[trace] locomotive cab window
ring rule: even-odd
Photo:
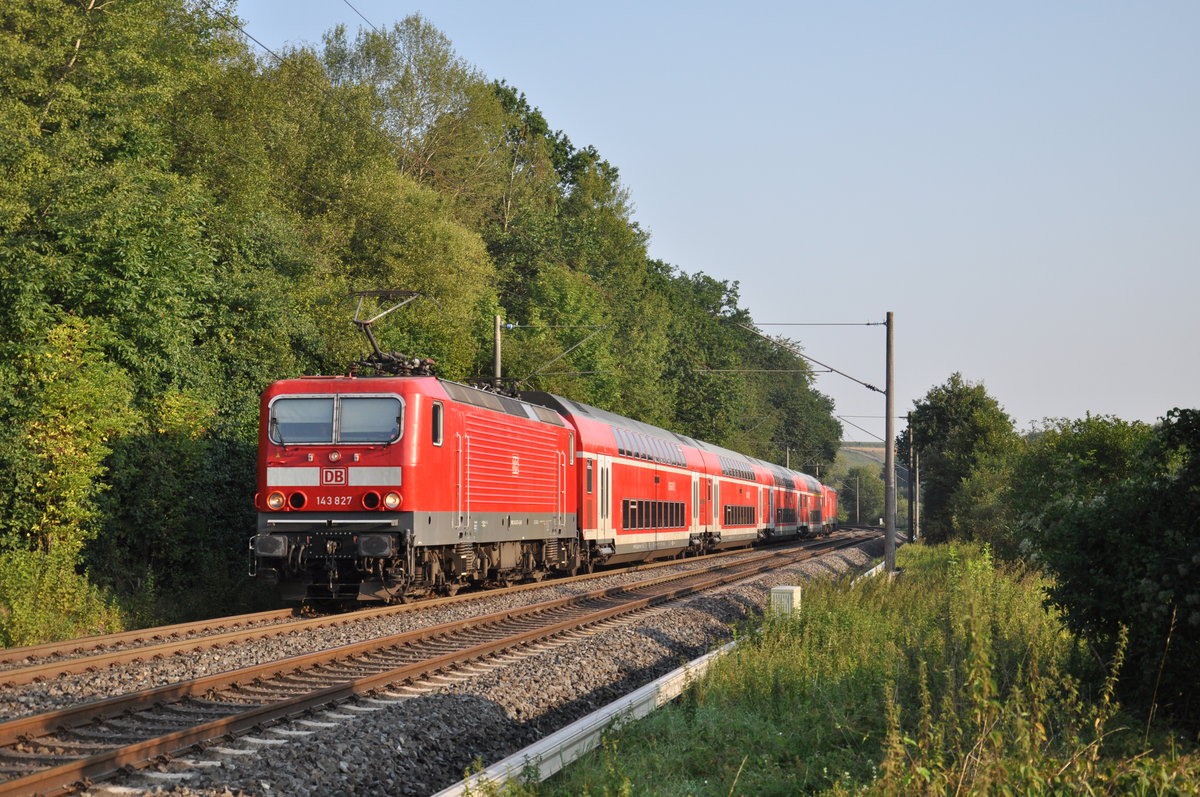
[[[399,399],[382,397],[358,398],[342,397],[341,402],[341,414],[339,426],[339,441],[345,443],[389,443],[399,438],[402,407]]]
[[[270,437],[274,442],[282,444],[319,443],[333,443],[334,397],[326,398],[286,398],[278,400],[272,404],[270,414]]]

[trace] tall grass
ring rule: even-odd
[[[1099,663],[1042,606],[1041,580],[1036,573],[998,570],[986,548],[909,546],[900,552],[903,577],[874,579],[852,588],[845,582],[806,583],[800,614],[768,617],[675,704],[611,734],[603,748],[544,785],[526,787],[528,794],[612,795],[975,794],[1200,794],[1200,757],[1171,748],[1157,754],[1140,748],[1142,733],[1125,730],[1112,691],[1121,660]]]

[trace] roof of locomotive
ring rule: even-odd
[[[463,403],[505,413],[513,416],[543,422],[562,427],[568,426],[566,420],[554,409],[520,398],[513,397],[455,382],[439,379],[438,381],[451,399]]]

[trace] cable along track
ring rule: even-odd
[[[0,790],[0,794],[60,793],[207,741],[242,734],[280,721],[295,719],[312,710],[400,683],[408,682],[626,616],[681,598],[858,543],[875,536],[859,536],[823,541],[803,549],[772,553],[759,558],[716,564],[710,569],[667,575],[627,586],[607,588],[272,662],[0,723]]]

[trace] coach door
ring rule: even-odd
[[[560,450],[556,451],[555,512],[553,523],[553,528],[563,530],[566,526],[566,508],[567,470],[567,455]]]
[[[720,501],[719,492],[720,484],[717,477],[711,476],[705,479],[706,484],[701,486],[705,493],[702,498],[703,513],[708,526],[708,531],[718,531],[720,527],[720,520],[718,512],[718,508]]]
[[[701,488],[700,477],[696,474],[691,474],[691,503],[690,510],[691,518],[689,528],[690,533],[695,534],[700,531],[700,500]]]
[[[588,530],[597,528],[597,495],[599,491],[599,468],[596,461],[593,457],[583,457],[584,477],[583,504],[580,508],[580,517],[579,524],[580,528]]]
[[[598,474],[597,483],[597,514],[595,526],[598,538],[607,539],[614,536],[612,515],[613,516],[612,461],[609,455],[597,455],[596,466]]]

